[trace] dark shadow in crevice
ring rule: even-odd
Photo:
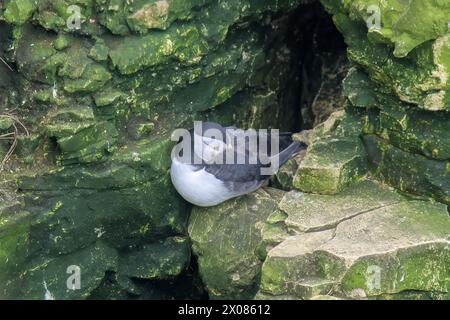
[[[346,51],[347,47],[341,34],[337,29],[332,20],[332,16],[328,14],[320,3],[316,3],[300,7],[295,15],[294,21],[303,21],[300,27],[296,29],[296,35],[292,38],[297,40],[298,52],[298,64],[296,68],[299,78],[298,91],[300,95],[298,103],[300,110],[300,124],[298,130],[311,129],[326,120],[332,112],[342,107],[344,100],[341,93],[342,89],[341,84],[348,71],[348,64]]]

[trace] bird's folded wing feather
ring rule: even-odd
[[[228,137],[229,139],[225,149],[222,152],[223,164],[213,164],[205,166],[205,171],[213,174],[216,178],[226,182],[247,183],[255,183],[257,184],[266,179],[267,177],[261,175],[261,168],[263,167],[259,161],[258,154],[258,150],[254,150],[246,143],[244,147],[237,147],[238,142],[248,141],[249,133],[245,134],[243,130],[236,130],[234,131],[227,131],[227,134],[233,134]],[[226,157],[228,153],[229,159],[231,153],[233,162],[231,164],[227,164]],[[238,164],[238,159],[245,160],[244,164]],[[250,163],[250,159],[257,161]]]

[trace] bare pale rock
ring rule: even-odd
[[[285,221],[286,225],[290,228],[302,232],[309,232],[322,230],[337,226],[340,222],[350,219],[356,216],[372,210],[397,203],[401,200],[401,196],[394,192],[389,187],[381,186],[374,182],[368,181],[364,181],[360,183],[352,186],[337,195],[324,195],[308,194],[295,191],[287,193],[280,203],[280,209],[289,215]]]
[[[288,210],[286,221],[287,227],[298,234],[288,237],[269,252],[262,268],[261,291],[273,295],[286,294],[308,299],[315,295],[331,294],[338,297],[355,298],[374,297],[383,294],[393,294],[415,290],[429,292],[448,292],[450,284],[448,277],[450,222],[445,205],[425,201],[409,200],[369,182],[363,182],[350,190],[340,198],[334,195],[336,202],[330,201],[329,196],[318,196],[311,201],[311,195],[300,195],[294,198],[292,194],[287,194],[282,201],[280,207]]]

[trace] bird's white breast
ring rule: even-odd
[[[194,171],[192,165],[181,163],[173,158],[171,170],[171,177],[173,185],[181,196],[190,203],[203,207],[214,206],[219,204],[224,201],[229,199],[233,196],[223,182],[219,180],[213,175],[207,172],[203,168],[202,170]]]

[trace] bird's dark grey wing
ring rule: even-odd
[[[223,182],[230,192],[236,196],[243,195],[254,191],[263,185],[263,183],[271,176],[265,176],[261,175],[261,166],[257,165],[208,165],[204,167],[205,171],[210,173]]]
[[[213,164],[211,165],[205,165],[204,167],[205,171],[214,175],[218,179],[225,182],[235,182],[239,183],[254,182],[258,182],[266,180],[270,176],[261,175],[261,165],[250,165],[228,164]]]
[[[231,146],[228,141],[224,140],[227,146],[218,157],[222,160],[222,164],[209,164],[202,161],[202,164],[194,165],[195,170],[200,170],[205,169],[205,171],[212,174],[218,179],[227,183],[232,183],[244,185],[257,185],[271,177],[270,176],[261,174],[262,168],[266,167],[270,167],[270,164],[262,164],[259,155],[259,146],[261,142],[258,137],[257,150],[250,150],[249,145],[249,133],[242,130],[231,130],[225,134],[231,134]],[[279,152],[283,153],[284,150],[287,150],[292,143],[292,138],[290,133],[281,133],[279,136]],[[265,143],[269,142],[267,148],[268,155],[271,155],[270,138],[270,133]],[[230,155],[230,152],[233,156],[233,164],[227,164],[227,154]],[[244,148],[239,148],[237,145],[238,140],[242,142],[242,138],[244,138],[245,144]],[[245,164],[236,164],[240,156],[245,159]],[[287,156],[289,159],[292,153],[288,152]],[[231,129],[230,126],[225,129]],[[259,137],[255,131],[256,136]],[[256,160],[256,162],[251,161]]]
[[[245,183],[249,183],[262,181],[268,178],[267,176],[261,176],[261,170],[262,166],[258,157],[257,150],[250,150],[248,147],[248,139],[244,139],[245,145],[241,147],[236,144],[240,141],[236,138],[249,138],[245,136],[243,130],[232,130],[227,132],[228,136],[231,140],[225,142],[227,143],[222,155],[221,156],[223,160],[222,164],[213,164],[205,166],[205,171],[214,175],[218,179],[225,182]],[[233,160],[232,164],[227,164],[227,156],[232,155]],[[244,160],[244,164],[238,161]]]
[[[236,130],[227,131],[228,137],[233,141],[245,141],[245,155],[246,159],[255,154],[259,155],[260,148],[263,143],[266,147],[266,151],[268,156],[273,156],[276,154],[281,152],[289,147],[293,143],[292,134],[287,132],[277,134],[278,146],[278,150],[274,150],[272,155],[272,133],[268,132],[265,139],[261,140],[263,136],[260,132],[254,131],[252,132],[236,129],[232,127],[225,128],[227,129],[231,128]],[[251,136],[256,137],[257,149],[255,150],[249,150],[249,139]]]
[[[221,156],[223,160],[222,164],[206,164],[202,165],[206,172],[213,174],[218,179],[225,182],[246,183],[259,183],[267,180],[271,176],[261,174],[262,168],[271,166],[271,164],[261,163],[259,151],[260,140],[257,141],[257,150],[250,150],[248,143],[248,139],[245,139],[245,148],[239,148],[236,144],[237,140],[233,138],[249,138],[248,134],[241,130],[236,131],[231,131],[232,137],[235,144],[233,145],[228,145]],[[281,133],[279,136],[280,149],[281,153],[289,148],[292,143],[292,138],[290,133]],[[226,164],[226,155],[231,152],[233,155],[235,164]],[[245,161],[245,164],[236,164],[239,156],[244,157]],[[270,133],[268,139],[265,143],[269,142],[267,150],[269,156],[271,154],[270,141]],[[293,155],[289,153],[289,158]],[[250,162],[256,159],[256,162]],[[255,133],[257,137],[259,136]]]

